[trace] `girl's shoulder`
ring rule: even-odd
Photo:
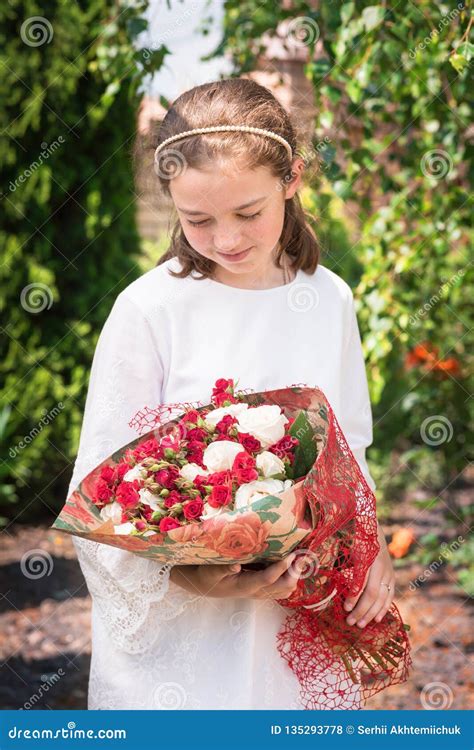
[[[312,275],[300,270],[301,279],[315,286],[319,294],[321,294],[329,300],[346,304],[351,302],[353,297],[353,293],[351,288],[347,282],[339,275],[325,266],[320,263]]]
[[[178,259],[174,257],[144,273],[121,291],[117,298],[125,299],[146,314],[162,308],[176,299],[177,295],[183,291],[183,287],[190,279],[175,278],[168,271],[178,271],[182,268]]]

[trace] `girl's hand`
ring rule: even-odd
[[[225,597],[240,598],[271,599],[284,599],[289,597],[297,585],[299,575],[293,571],[288,570],[296,555],[291,554],[282,560],[270,565],[262,571],[241,571],[241,564],[231,565],[216,565],[172,566],[170,573],[170,577],[173,582],[191,593],[198,595],[219,598]]]
[[[356,624],[362,628],[374,618],[379,623],[390,607],[394,597],[395,579],[392,563],[383,532],[377,522],[378,532],[378,539],[380,546],[380,551],[369,569],[363,586],[358,595],[346,599],[344,607],[350,614],[345,621],[350,625]]]

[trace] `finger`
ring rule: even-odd
[[[374,618],[376,622],[380,622],[388,611],[391,605],[394,598],[394,581],[390,583],[391,591],[387,591],[387,596],[381,608]]]
[[[364,592],[367,582],[370,570],[370,568],[366,573],[363,584],[359,592],[355,595],[351,597],[348,597],[345,599],[344,608],[347,611],[351,611],[355,606]]]
[[[278,579],[272,586],[262,587],[261,591],[264,596],[268,596],[271,598],[279,598],[284,599],[289,597],[296,587],[298,583],[298,581],[291,573],[287,572]]]
[[[296,556],[294,553],[271,565],[259,574],[255,574],[261,576],[260,581],[255,580],[263,588],[269,587],[285,574]]]
[[[241,564],[229,564],[227,565],[219,565],[213,566],[215,578],[218,580],[220,580],[230,575],[233,575],[240,572],[241,568]]]
[[[366,588],[362,596],[354,609],[346,620],[349,625],[351,625],[362,618],[377,601],[380,607],[384,601],[385,595],[380,586],[377,589],[374,584],[369,584]]]

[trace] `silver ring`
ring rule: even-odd
[[[382,581],[380,585],[382,585],[386,586],[389,592],[391,591],[391,586],[388,584],[383,582]]]

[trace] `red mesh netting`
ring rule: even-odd
[[[393,605],[379,624],[373,620],[363,628],[346,624],[347,613],[343,607],[345,597],[356,595],[364,585],[367,573],[379,551],[375,497],[350,449],[331,407],[321,391],[302,384],[294,384],[283,389],[255,394],[256,403],[262,403],[262,396],[269,393],[265,403],[277,403],[284,409],[305,408],[306,395],[318,394],[318,407],[308,408],[308,417],[321,441],[316,462],[302,483],[303,495],[311,511],[313,529],[297,548],[301,557],[307,559],[296,588],[289,599],[277,601],[291,611],[277,637],[277,649],[298,678],[301,686],[301,699],[305,709],[359,709],[368,697],[389,686],[406,680],[411,663],[409,640],[397,606]],[[173,419],[186,410],[209,405],[197,401],[170,404],[140,411],[129,424],[141,434],[161,425],[166,432],[166,422]],[[254,393],[249,389],[234,393],[245,395],[250,404]]]

